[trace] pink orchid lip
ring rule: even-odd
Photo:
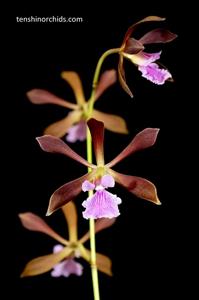
[[[142,77],[143,77],[152,82],[155,84],[159,85],[163,85],[167,79],[172,78],[172,76],[168,70],[163,69],[159,68],[159,67],[156,63],[152,63],[146,66],[139,66],[138,69],[142,73]]]
[[[86,219],[93,218],[91,219],[108,218],[114,218],[119,216],[120,214],[118,207],[119,204],[121,204],[121,199],[115,195],[106,191],[105,189],[100,189],[102,190],[97,190],[93,195],[87,198],[82,204],[82,206],[86,209],[83,213],[83,217]]]
[[[68,133],[66,137],[66,141],[73,143],[75,143],[77,141],[84,141],[86,138],[86,123],[85,121],[81,121],[75,125],[71,126],[68,131]]]
[[[97,184],[93,184],[88,181],[85,181],[82,185],[82,189],[83,191],[94,190],[95,188],[96,192],[93,195],[87,198],[82,204],[83,207],[87,209],[83,212],[83,217],[87,219],[91,218],[95,219],[102,218],[114,218],[118,216],[119,216],[120,212],[119,211],[118,206],[121,202],[121,199],[111,193],[107,192],[105,189],[109,187],[114,187],[115,183],[115,182],[114,178],[110,175],[109,174],[102,176],[102,177]]]
[[[83,266],[79,263],[74,260],[75,259],[70,258],[61,262],[54,266],[53,271],[52,269],[51,276],[54,277],[59,277],[61,276],[68,277],[73,274],[77,276],[81,276],[83,272]]]
[[[51,273],[51,276],[54,277],[59,277],[61,276],[68,277],[72,274],[79,276],[81,276],[83,272],[83,268],[81,264],[75,261],[76,260],[72,257],[70,257],[55,265]],[[64,247],[62,245],[58,244],[53,247],[53,253],[57,253],[61,251]]]

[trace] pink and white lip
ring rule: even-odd
[[[114,178],[110,175],[104,175],[101,179],[97,184],[92,183],[86,180],[82,185],[82,189],[84,192],[92,190],[96,191],[93,195],[87,198],[82,204],[83,207],[87,209],[83,212],[83,216],[85,219],[94,218],[92,219],[105,218],[114,218],[120,215],[119,208],[118,210],[118,205],[122,202],[120,198],[113,194],[105,190],[110,187],[114,187],[115,183]]]
[[[86,140],[86,122],[84,121],[80,121],[80,122],[74,125],[69,128],[68,133],[66,137],[66,141],[70,142],[71,143],[75,143],[77,141],[82,141]]]
[[[83,267],[80,263],[76,262],[74,258],[69,258],[55,265],[51,273],[51,276],[54,277],[59,277],[61,276],[68,277],[72,274],[79,276],[81,276],[83,273]],[[55,245],[53,249],[53,253],[57,253],[63,249],[64,248],[62,245],[58,244],[59,245]]]

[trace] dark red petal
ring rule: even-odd
[[[65,184],[56,190],[52,195],[50,199],[47,215],[50,215],[55,211],[67,203],[72,200],[81,192],[82,188],[82,183],[86,180],[91,180],[93,175],[93,172],[90,172],[77,179],[76,179]]]
[[[138,41],[142,43],[143,44],[162,43],[167,43],[173,41],[176,37],[177,39],[177,35],[163,28],[157,28],[147,33]]]
[[[136,54],[145,49],[144,48],[144,47],[141,41],[139,39],[139,41],[133,38],[129,38],[125,46],[124,51],[125,53],[132,54]]]
[[[138,25],[145,22],[154,21],[164,21],[165,19],[166,18],[162,18],[157,16],[149,16],[135,23],[129,27],[125,35],[122,45],[124,47],[126,43],[126,42],[130,37]]]
[[[123,57],[121,54],[120,57],[118,67],[118,78],[121,85],[125,92],[129,95],[130,95],[131,98],[133,98],[133,95],[131,91],[126,82],[125,76],[125,72],[123,66]]]
[[[93,118],[91,118],[87,123],[90,131],[91,133],[92,141],[96,158],[97,165],[99,166],[103,166],[104,164],[104,123]]]
[[[39,89],[34,89],[28,92],[27,91],[27,96],[32,103],[37,104],[54,104],[58,105],[72,109],[77,109],[78,107],[77,105],[64,100],[49,92],[45,90]]]
[[[159,129],[155,128],[147,128],[137,134],[128,146],[117,156],[109,163],[108,162],[107,167],[111,167],[118,163],[119,162],[133,153],[140,150],[147,148],[151,146],[155,143]]]
[[[23,213],[19,214],[19,217],[21,221],[23,226],[27,229],[32,231],[36,231],[44,233],[50,236],[61,243],[67,245],[68,243],[66,240],[59,235],[42,219],[38,216],[30,212],[26,212],[28,213]]]
[[[142,199],[144,199],[154,203],[158,205],[162,204],[161,203],[158,198],[157,193],[157,191],[155,185],[149,181],[143,178],[134,176],[125,175],[112,170],[109,170],[110,174],[114,177],[115,181],[124,187],[128,189],[128,191],[132,193],[138,197]]]
[[[95,233],[99,232],[111,226],[115,223],[116,219],[116,218],[109,219],[107,218],[100,218],[102,219],[98,219],[95,223]],[[88,231],[80,240],[79,242],[84,243],[90,238],[90,232]]]
[[[88,162],[83,158],[75,152],[65,143],[60,139],[56,137],[48,135],[43,135],[45,136],[37,137],[36,139],[38,142],[43,151],[47,152],[63,154],[88,167],[94,167],[94,165],[93,165]]]

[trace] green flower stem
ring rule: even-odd
[[[90,239],[90,243],[91,255],[90,260],[92,279],[93,290],[94,296],[94,300],[100,300],[99,287],[98,276],[98,272],[96,262],[96,254],[95,235],[95,223],[94,219],[89,219],[89,223]],[[88,126],[87,129],[87,159],[91,164],[92,160],[92,143],[91,136]],[[89,191],[88,194],[89,197],[93,195],[93,191]],[[91,170],[89,167],[88,169],[89,173]]]
[[[96,253],[95,232],[95,223],[94,219],[90,219],[89,221],[90,235],[90,240],[91,256],[90,260],[92,277],[93,290],[94,296],[94,300],[100,300],[99,285],[98,278],[98,274],[96,260]],[[110,55],[111,54],[117,53],[120,51],[120,47],[116,49],[111,49],[105,52],[100,58],[97,64],[93,80],[91,98],[90,96],[88,111],[88,120],[92,115],[94,105],[96,88],[98,83],[100,73],[102,65],[106,57]],[[90,132],[88,128],[87,129],[87,158],[88,162],[92,163],[92,141]],[[93,195],[93,191],[89,191],[88,193],[89,197]],[[88,171],[91,172],[91,168],[88,168]]]
[[[88,113],[89,111],[88,115],[91,116],[92,114],[95,98],[96,87],[97,87],[98,82],[101,69],[103,63],[106,57],[112,54],[118,53],[120,52],[120,48],[113,48],[115,49],[110,49],[103,53],[98,62],[96,67],[93,80],[91,96],[89,102],[89,106]]]

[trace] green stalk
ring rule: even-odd
[[[90,240],[91,256],[90,260],[92,279],[93,290],[94,296],[94,300],[100,300],[99,286],[98,277],[98,273],[96,261],[96,253],[95,232],[95,223],[94,219],[89,219]],[[100,73],[102,65],[106,57],[112,54],[117,53],[120,51],[120,47],[115,49],[111,49],[105,52],[100,58],[97,64],[94,75],[91,95],[88,106],[88,120],[92,115],[94,105],[96,88],[98,83]],[[88,162],[92,163],[92,141],[90,132],[88,128],[87,129],[87,158]],[[89,197],[93,195],[93,191],[89,191],[88,194]],[[88,171],[91,172],[91,168],[88,168]]]

